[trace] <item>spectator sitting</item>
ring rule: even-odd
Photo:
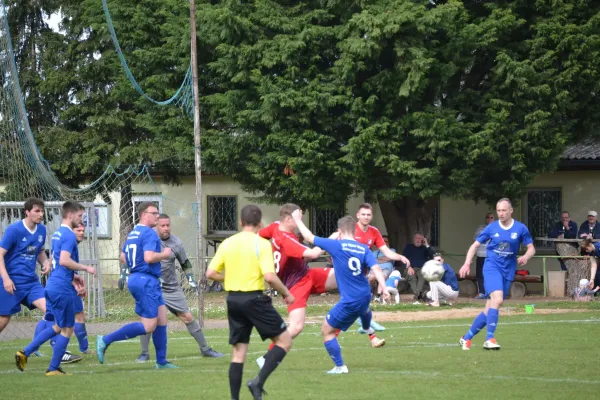
[[[591,301],[594,294],[600,290],[600,287],[597,286],[596,288],[592,290],[588,286],[590,282],[586,279],[581,279],[579,282],[579,286],[572,291],[571,295],[575,301],[579,301],[584,302]]]
[[[386,279],[388,278],[394,269],[394,262],[383,254],[380,249],[377,249],[372,252],[376,258],[379,265]],[[389,247],[389,237],[386,235],[382,235],[385,245]],[[391,251],[395,253],[397,251],[393,248],[390,248]]]
[[[484,299],[488,297],[485,294],[483,272],[483,266],[484,266],[487,254],[487,245],[489,241],[481,244],[477,249],[476,256],[476,274],[478,290],[478,294],[474,299]],[[490,223],[494,222],[495,217],[493,213],[490,212],[486,214],[485,225],[480,225],[475,232],[474,237],[475,241],[479,235]]]
[[[421,272],[421,269],[425,262],[432,258],[433,253],[425,237],[420,232],[416,232],[413,237],[413,243],[405,245],[402,254],[410,261],[410,265],[407,269],[407,280],[414,294],[413,300],[417,303],[421,300],[426,300],[424,291],[423,290],[425,282]]]
[[[391,272],[389,277],[386,281],[386,286],[391,296],[394,296],[395,301],[396,305],[400,303],[400,297],[398,289],[398,284],[402,279],[399,271],[395,270]],[[386,304],[384,299],[382,300],[383,304]]]
[[[440,253],[435,254],[433,259],[441,263],[445,271],[441,281],[429,282],[430,286],[430,290],[427,294],[427,298],[432,301],[428,305],[435,307],[440,307],[440,301],[445,301],[451,304],[450,301],[454,301],[458,298],[459,292],[458,280],[454,271],[448,264],[444,263],[444,259]]]
[[[570,214],[566,211],[561,212],[561,220],[556,223],[553,227],[552,231],[548,235],[549,238],[570,239],[577,239],[577,224],[570,219]],[[563,259],[558,259],[561,267],[561,270],[566,271],[567,269]],[[573,243],[573,247],[577,247],[577,243]]]
[[[578,234],[578,238],[584,239],[588,238],[593,239],[600,239],[600,226],[597,222],[597,211],[589,211],[588,213],[587,220],[582,223],[579,229]]]

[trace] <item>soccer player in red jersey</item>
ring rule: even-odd
[[[273,223],[259,231],[259,235],[271,241],[275,266],[275,272],[296,299],[294,303],[288,306],[289,322],[288,329],[293,339],[302,332],[305,322],[307,300],[311,294],[322,293],[326,291],[325,286],[329,273],[330,268],[310,268],[305,260],[312,260],[320,256],[324,252],[318,247],[309,248],[300,243],[294,232],[296,225],[291,213],[300,207],[292,203],[283,205],[280,209],[280,220]],[[262,367],[265,358],[261,357],[256,362]]]

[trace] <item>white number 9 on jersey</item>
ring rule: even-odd
[[[279,251],[274,251],[273,254],[275,268],[275,272],[276,274],[278,273],[280,268],[281,254]]]
[[[352,275],[355,276],[360,275],[362,270],[361,265],[361,263],[359,259],[355,257],[353,257],[348,260],[348,266],[351,271],[352,271]]]

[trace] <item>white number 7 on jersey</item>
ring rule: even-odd
[[[129,265],[131,269],[135,268],[136,259],[137,245],[135,244],[130,244],[126,246],[125,251],[126,257]]]
[[[352,275],[356,276],[361,274],[361,264],[359,259],[355,257],[353,257],[348,260],[348,266],[352,272]]]

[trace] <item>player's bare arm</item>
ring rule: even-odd
[[[226,279],[225,278],[224,274],[220,273],[213,269],[209,269],[211,268],[207,269],[206,275],[207,279],[222,282]]]
[[[166,247],[160,252],[155,252],[150,250],[148,251],[144,251],[144,261],[149,264],[156,263],[166,259],[170,256],[172,252],[170,248]]]
[[[125,253],[121,252],[120,253],[119,260],[121,264],[127,264]]]
[[[74,261],[71,257],[71,253],[65,250],[61,250],[59,260],[59,264],[71,270],[78,271],[84,271],[93,275],[96,275],[96,271],[94,267],[89,266],[78,263]]]
[[[392,251],[391,250],[387,245],[382,245],[384,246],[379,247],[379,249],[384,255],[386,257],[390,260],[399,261],[403,263],[409,268],[410,266],[410,261],[404,256],[400,254],[398,254]]]
[[[269,283],[270,287],[276,290],[281,293],[283,297],[286,304],[291,305],[295,300],[294,296],[290,292],[287,287],[283,284],[276,274],[272,272],[267,272],[269,273],[264,274],[264,279]]]
[[[379,265],[374,265],[371,269],[376,279],[379,284],[383,289],[382,295],[385,300],[387,300],[391,297],[385,283],[385,278],[381,269]]]
[[[38,256],[37,260],[40,265],[42,266],[41,271],[43,275],[47,275],[51,270],[51,267],[50,262],[47,256],[45,251],[41,251]]]
[[[526,253],[522,256],[517,259],[518,266],[519,265],[525,265],[535,254],[536,253],[535,248],[533,244],[528,244],[527,247]]]
[[[590,271],[590,277],[589,282],[590,280],[590,286],[589,284],[590,289],[594,289],[595,282],[594,281],[596,275],[597,269],[597,261],[595,257],[590,257],[591,270]]]
[[[478,241],[474,241],[474,242],[470,247],[467,253],[465,260],[465,262],[459,271],[459,275],[461,278],[465,278],[470,272],[470,267],[473,259],[480,244]]]
[[[315,236],[314,235],[305,225],[302,220],[302,210],[298,209],[294,211],[293,210],[292,217],[294,219],[301,234],[308,243],[314,244],[314,240]]]
[[[13,295],[16,289],[13,282],[10,278],[6,269],[4,258],[7,252],[6,249],[0,247],[0,275],[3,280],[4,289],[11,295]]]

